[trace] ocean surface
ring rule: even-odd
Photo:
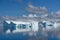
[[[10,33],[12,34],[0,34],[0,40],[60,40],[60,38],[55,37],[57,36],[53,37],[49,36],[51,35],[47,36],[41,36],[40,34],[40,37],[36,36],[32,35],[34,36],[29,36],[28,34],[24,35],[22,34],[24,33],[14,33],[16,34]]]

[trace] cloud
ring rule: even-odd
[[[26,8],[27,11],[31,13],[43,14],[46,14],[47,12],[47,8],[43,6],[44,7],[39,7],[29,4]]]
[[[35,14],[34,15],[32,14],[28,14],[30,15],[25,16],[27,15],[23,15],[23,17],[40,17]]]
[[[38,17],[35,15],[29,14],[28,17]]]
[[[60,18],[60,10],[57,10],[59,11],[53,12],[51,13],[50,17],[55,18]]]
[[[47,8],[44,6],[39,6],[41,7],[32,5],[32,2],[29,2],[25,9],[25,11],[27,11],[29,15],[28,16],[24,15],[22,16],[25,17],[44,17],[48,15],[47,12]]]
[[[30,14],[29,13],[28,17],[34,17],[34,15]]]
[[[39,16],[42,18],[44,18],[48,16],[48,14],[47,14]]]
[[[26,15],[22,15],[24,17],[28,17]]]

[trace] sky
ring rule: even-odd
[[[42,13],[43,14],[54,12],[54,13],[58,11],[60,11],[60,0],[0,0],[0,16],[22,16],[22,15],[25,16],[25,15],[28,15],[31,16],[31,14],[38,14],[38,15]],[[33,15],[36,16],[36,15]],[[30,14],[30,15],[29,14]]]

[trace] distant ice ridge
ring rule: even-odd
[[[42,21],[42,25],[40,26],[44,27],[42,29],[43,31],[48,30],[58,30],[56,29],[60,28],[60,23],[56,22],[46,21]]]

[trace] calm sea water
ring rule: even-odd
[[[24,35],[22,33],[16,33],[16,34],[0,34],[0,40],[29,40],[30,39],[30,36],[29,35]],[[56,37],[52,37],[49,35],[48,37],[45,37],[46,39],[45,40],[60,40],[59,38]],[[37,39],[34,38],[34,40],[37,40],[39,38],[37,37]],[[41,38],[44,39],[44,37]],[[31,40],[33,40],[32,38]],[[34,37],[34,36],[33,36]]]
[[[28,37],[28,35],[24,35],[24,36],[20,33],[21,34],[18,33],[16,34],[0,34],[0,40],[28,40],[29,35]]]

